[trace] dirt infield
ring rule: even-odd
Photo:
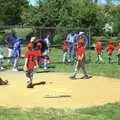
[[[68,78],[70,74],[64,73],[43,73],[35,74],[34,77],[34,81],[32,82],[36,83],[33,89],[30,89],[26,88],[25,74],[22,72],[13,72],[7,71],[9,72],[0,72],[0,76],[4,79],[10,80],[9,81],[9,85],[1,86],[0,87],[0,106],[15,107],[42,107],[46,108],[50,107],[65,108],[74,108],[90,106],[97,105],[104,105],[102,104],[113,102],[120,101],[120,81],[116,79],[109,78],[103,77],[99,77],[95,76],[90,79],[86,80],[79,79],[73,80],[71,80]],[[46,82],[46,84],[43,83]]]

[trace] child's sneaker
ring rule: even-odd
[[[1,70],[4,70],[4,68],[2,67],[0,67]]]
[[[32,83],[31,83],[27,85],[27,88],[33,88],[33,87]]]
[[[11,70],[14,72],[18,72],[18,70],[14,68]]]
[[[71,76],[68,78],[72,79],[76,79],[75,75]]]
[[[44,70],[47,70],[47,67],[44,67]]]
[[[84,76],[79,79],[87,79],[92,78],[87,75],[84,75]]]

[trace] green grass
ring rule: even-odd
[[[93,75],[108,76],[106,77],[120,78],[120,74],[119,73],[120,69],[120,65],[117,64],[117,59],[116,52],[113,53],[113,63],[111,64],[108,63],[108,56],[106,52],[104,50],[103,53],[103,59],[105,62],[105,64],[96,64],[95,62],[97,57],[95,53],[95,51],[86,51],[86,59],[87,63],[86,64],[86,68],[89,74]],[[55,64],[54,63],[55,67],[54,71],[59,72],[68,72],[70,73],[74,71],[74,63],[70,63],[72,64]],[[52,52],[51,57],[53,61],[61,61],[62,59],[62,51],[58,49],[53,48],[51,54]],[[89,61],[89,58],[91,58],[91,61]]]
[[[57,109],[51,108],[47,109],[41,108],[31,108],[27,109],[17,108],[10,108],[0,107],[0,120],[120,120],[120,103],[115,103],[113,104],[107,104],[103,106],[94,107],[78,109],[72,110],[74,109]]]
[[[115,78],[120,78],[120,73],[119,75],[120,69],[120,65],[117,64],[117,57],[115,52],[114,51],[113,58],[113,64],[109,64],[108,61],[108,56],[106,52],[104,50],[103,57],[103,58],[105,62],[105,64],[97,64],[95,63],[96,59],[97,55],[96,57],[95,51],[86,51],[86,59],[87,63],[86,64],[86,68],[88,72],[88,74],[92,75],[105,76]],[[59,72],[66,72],[71,74],[74,70],[74,65],[76,64],[72,63],[69,63],[65,64],[61,63],[57,64],[59,63],[54,63],[54,62],[62,61],[62,50],[53,48],[51,51],[51,56],[50,56],[53,62],[53,63],[53,64],[48,66],[50,67],[49,69],[50,71]],[[24,62],[24,60],[20,60],[19,63],[19,65],[23,66]],[[24,56],[24,52],[25,48],[22,49],[22,53]],[[9,66],[6,63],[8,62],[4,62],[4,66]],[[5,48],[5,50],[4,55],[7,56],[7,53]],[[91,61],[89,61],[89,60],[89,55],[91,59]],[[40,69],[42,69],[41,67]]]

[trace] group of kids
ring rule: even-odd
[[[46,71],[48,63],[52,63],[51,62],[49,55],[50,50],[49,47],[50,49],[50,44],[48,38],[48,36],[45,40],[48,46],[47,49],[46,48],[43,53],[43,46],[44,46],[43,42],[39,39],[35,37],[32,37],[30,41],[27,46],[27,50],[28,49],[25,54],[25,58],[24,71],[26,72],[27,88],[33,88],[32,80],[33,78],[33,73],[35,69],[37,69],[42,58],[44,61],[44,68]]]
[[[73,45],[70,39],[72,38],[70,38],[66,40],[64,40],[63,47],[63,62],[64,64],[67,60],[67,62],[71,62],[69,57],[70,56],[70,52],[69,52],[72,47],[72,52],[71,52],[73,56],[75,61],[75,65],[74,72],[72,76],[70,76],[71,79],[75,79],[78,72],[79,72],[80,68],[82,69],[84,76],[80,78],[83,79],[88,79],[92,76],[88,76],[85,65],[85,55],[86,43],[85,36],[83,32],[82,33],[80,32],[77,37],[77,39],[76,41],[75,39],[76,37],[73,37],[75,42],[73,42]],[[118,65],[120,65],[120,42],[119,40],[117,44],[114,44],[114,43],[112,39],[113,38],[110,38],[107,45],[106,50],[108,54],[108,60],[110,65],[112,63],[112,59],[113,51],[116,50],[117,52],[117,57]],[[102,38],[100,37],[98,37],[96,41],[95,47],[95,51],[97,55],[97,58],[96,63],[104,63],[103,59],[102,58],[102,52],[103,48],[102,43]]]
[[[83,32],[80,32],[77,37],[77,38],[76,40],[76,36],[71,37],[68,39],[64,40],[62,48],[63,48],[63,55],[62,62],[64,63],[68,62],[72,62],[74,60],[75,56],[76,49],[77,43],[81,38],[84,38],[84,48],[86,48],[87,47],[89,43],[86,43],[90,41],[86,41],[86,40],[85,36]],[[112,60],[112,56],[114,51],[116,50],[117,52],[117,62],[119,66],[120,64],[120,41],[117,42],[117,44],[114,43],[111,37],[110,39],[109,37],[108,42],[106,47],[106,51],[108,54],[108,62],[109,64],[113,63]],[[102,57],[103,50],[102,37],[98,37],[94,46],[97,57],[96,61],[94,62],[97,63],[104,63],[104,61]],[[71,40],[72,38],[74,42],[71,42]]]
[[[43,45],[44,45],[42,40],[41,39],[36,37],[32,37],[30,41],[27,45],[27,50],[25,53],[25,59],[24,70],[26,74],[27,88],[33,88],[32,79],[33,81],[33,74],[35,69],[39,67],[38,66],[42,58],[44,61],[44,65],[46,70],[48,62],[51,62],[49,57],[50,47],[49,36],[47,36],[45,40],[48,46],[47,45],[47,49],[42,49],[44,48]],[[74,58],[76,62],[75,61],[75,66],[74,71],[72,76],[70,76],[70,79],[76,79],[76,76],[80,69],[81,68],[83,72],[84,76],[80,78],[83,79],[88,79],[92,77],[90,76],[89,76],[86,70],[85,63],[85,56],[86,44],[85,35],[82,33],[80,33],[77,37],[77,41],[73,44],[75,36],[72,34],[73,35],[69,36],[69,39],[64,41],[63,48],[63,61],[64,63],[66,59],[71,57],[70,53],[74,54],[75,58]],[[119,41],[116,47],[115,46],[111,38],[110,38],[108,42],[107,48],[106,49],[108,53],[109,64],[110,63],[111,63],[112,58],[112,54],[115,49],[117,50],[118,54],[117,53],[118,59],[118,64],[120,64],[120,43]],[[104,63],[103,59],[102,58],[102,49],[103,49],[102,45],[101,38],[98,38],[96,43],[95,50],[97,54],[97,61],[95,62],[99,62]],[[0,81],[2,80],[4,85],[8,83],[8,81],[3,81],[1,78]],[[17,43],[21,40],[20,37],[18,41],[17,39]],[[19,47],[18,43],[16,46],[18,45]],[[19,51],[18,51],[19,53],[21,52]],[[70,62],[69,60],[68,62]],[[71,41],[68,41],[69,40]]]
[[[112,62],[112,56],[114,51],[116,50],[117,52],[117,62],[119,66],[120,64],[120,42],[119,40],[117,44],[113,44],[115,43],[113,41],[111,37],[108,41],[108,43],[106,47],[106,50],[108,54],[108,63],[111,64]],[[97,58],[96,63],[104,63],[104,60],[102,58],[102,52],[103,48],[102,44],[101,37],[97,39],[95,49],[97,54]]]
[[[25,61],[24,68],[23,68],[26,73],[27,87],[28,88],[33,88],[32,81],[33,77],[33,73],[34,69],[39,68],[37,67],[41,64],[43,64],[44,68],[44,70],[47,70],[48,68],[48,63],[52,63],[51,62],[49,55],[50,48],[49,35],[46,35],[48,36],[44,39],[43,39],[39,37],[31,37],[31,38],[28,44],[27,45],[27,52],[26,50],[24,57],[25,55]],[[18,62],[20,58],[21,54],[21,43],[23,39],[24,38],[18,37],[17,37],[13,34],[9,35],[5,40],[6,44],[7,42],[8,50],[8,55],[9,61],[8,59],[8,64],[12,64],[13,68],[12,71],[16,72],[17,70],[18,72]],[[9,82],[5,80],[5,81],[0,78],[0,85],[3,85],[8,83]],[[1,54],[0,55],[0,61],[3,61],[5,57]]]

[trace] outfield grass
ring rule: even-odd
[[[31,108],[27,109],[17,108],[8,108],[0,107],[0,120],[120,120],[120,103],[116,103],[112,104],[107,104],[103,106],[94,107],[88,108],[77,109],[73,110],[69,109],[56,109],[52,108],[48,109],[38,108]]]
[[[109,64],[108,61],[108,56],[106,52],[104,50],[103,57],[103,58],[105,62],[105,64],[97,64],[95,63],[96,59],[97,55],[96,57],[95,51],[88,51],[87,49],[86,54],[86,59],[87,63],[86,64],[86,68],[89,74],[95,76],[93,75],[105,76],[115,78],[120,78],[120,73],[119,75],[120,69],[120,65],[117,64],[117,57],[115,52],[114,51],[113,58],[113,64]],[[49,65],[50,66],[49,70],[51,71],[58,72],[66,72],[71,74],[74,70],[74,65],[76,64],[72,63],[66,63],[68,64],[59,63],[53,63],[55,62],[62,61],[62,50],[54,48],[51,51],[51,56],[50,56],[52,60],[53,64]],[[24,60],[20,60],[19,63],[19,65],[23,66],[24,62]],[[22,51],[22,55],[24,55],[25,48],[23,48]],[[4,52],[4,55],[7,56],[7,54],[8,53]],[[8,63],[4,62],[4,65],[7,66],[7,64]],[[3,50],[6,51],[6,50],[7,49]],[[90,58],[91,60],[88,59]],[[42,69],[41,67],[40,69]]]

